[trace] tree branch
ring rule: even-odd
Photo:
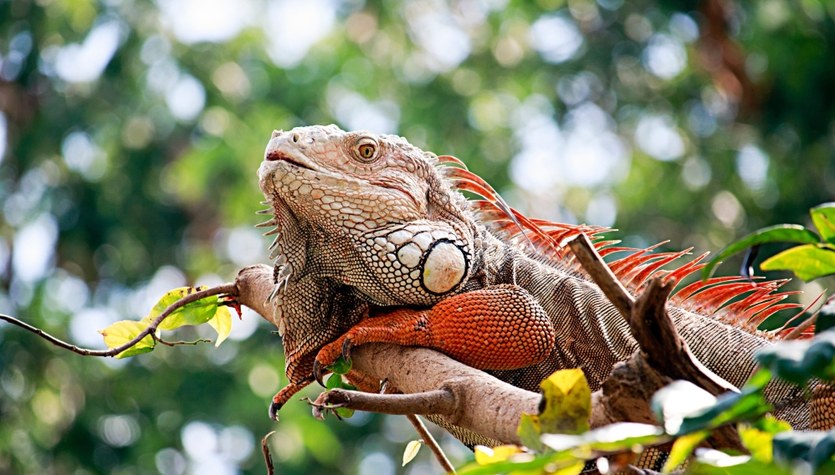
[[[440,414],[447,422],[502,443],[521,443],[516,431],[522,413],[537,414],[542,395],[510,385],[481,371],[462,364],[434,350],[375,343],[360,346],[352,350],[353,370],[373,381],[386,381],[405,394],[396,395],[367,394],[361,395],[345,391],[334,391],[322,395],[317,401],[342,404],[346,407],[402,414]],[[648,403],[652,393],[670,382],[670,378],[656,370],[643,353],[637,351],[629,362],[618,364],[602,389],[593,394],[592,421],[593,427],[621,421],[655,422]],[[594,251],[588,273],[598,276],[600,286],[607,289],[621,303],[619,309],[629,309],[628,320],[635,320],[643,336],[637,340],[650,349],[649,353],[670,360],[669,348],[665,351],[651,336],[659,324],[645,322],[641,313],[651,309],[662,308],[669,289],[660,284],[636,302],[617,281]],[[239,288],[238,302],[258,310],[272,313],[265,301],[272,288],[272,269],[266,266],[253,266],[242,270],[235,281]],[[666,325],[675,330],[665,311],[652,311],[647,318],[654,320],[666,320]]]
[[[353,409],[386,414],[399,415],[420,414],[418,415],[435,414],[448,416],[453,414],[455,409],[455,396],[450,390],[440,389],[410,394],[380,394],[341,389],[333,389],[322,393],[311,403],[314,407],[314,415],[320,415],[323,411],[331,408],[346,407]]]

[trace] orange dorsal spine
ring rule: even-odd
[[[581,234],[587,234],[602,257],[624,252],[629,254],[608,263],[614,274],[634,293],[653,277],[663,277],[679,282],[699,272],[705,265],[703,261],[709,253],[702,254],[671,269],[664,269],[665,266],[690,254],[691,249],[675,252],[652,252],[667,241],[644,248],[618,247],[619,241],[602,239],[601,234],[612,230],[604,227],[561,223],[529,218],[509,206],[487,182],[468,170],[459,159],[449,156],[441,156],[442,173],[450,179],[456,189],[473,193],[482,199],[472,200],[473,208],[483,223],[509,242],[527,241],[539,254],[579,268],[565,243]],[[772,280],[748,279],[739,275],[698,280],[678,288],[670,297],[670,301],[683,309],[708,316],[750,332],[754,331],[770,316],[782,310],[800,309],[785,325],[767,333],[781,339],[792,331],[791,325],[806,311],[799,303],[783,302],[787,297],[799,293],[795,291],[778,291],[788,280]],[[814,324],[794,337],[811,338],[814,334]]]

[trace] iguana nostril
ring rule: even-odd
[[[299,134],[297,133],[293,133],[292,139],[294,143],[297,143],[299,140]]]

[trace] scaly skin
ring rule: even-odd
[[[455,190],[451,178],[466,175],[440,168],[440,158],[416,148],[400,137],[343,131],[334,126],[313,126],[273,132],[259,174],[261,188],[276,216],[264,225],[277,227],[271,257],[276,259],[275,322],[284,340],[287,375],[292,383],[273,398],[271,417],[297,391],[351,346],[374,341],[431,347],[522,388],[535,390],[541,380],[559,368],[582,367],[593,389],[598,388],[615,363],[628,357],[637,348],[623,319],[595,285],[560,258],[529,255],[526,246],[488,230],[471,203]],[[726,314],[720,318],[695,310],[713,300],[713,309],[727,300],[722,292],[706,290],[694,305],[683,296],[667,309],[692,351],[708,368],[739,387],[754,370],[753,351],[771,343],[774,335],[735,326]],[[800,390],[784,385],[771,385],[766,394],[783,405],[782,415],[799,428],[808,427],[809,415]],[[645,278],[653,271],[636,258],[618,265],[622,275]],[[470,180],[467,188],[485,195],[485,185]],[[478,437],[452,429],[453,434],[472,444]],[[755,307],[745,301],[732,309],[741,315]],[[774,287],[755,288],[766,297]]]

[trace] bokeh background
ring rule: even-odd
[[[80,345],[102,347],[97,331],[115,320],[141,318],[164,291],[185,284],[212,284],[231,280],[240,266],[266,261],[266,240],[254,230],[259,199],[255,173],[272,129],[324,122],[402,135],[420,147],[459,157],[501,191],[511,204],[537,217],[616,226],[627,243],[641,246],[669,238],[671,247],[714,251],[752,229],[780,222],[806,222],[807,209],[835,196],[835,2],[827,0],[698,1],[548,0],[367,1],[355,0],[0,0],[0,309]],[[266,419],[267,401],[284,381],[280,339],[250,311],[234,322],[232,338],[221,346],[158,348],[153,353],[119,361],[85,358],[65,352],[15,328],[0,323],[0,473],[112,474],[264,473],[258,441],[268,430],[278,430],[270,445],[280,473],[423,474],[440,470],[425,450],[406,468],[399,467],[402,450],[415,435],[402,418],[359,415],[345,422],[313,420],[303,402],[287,405],[277,425]],[[450,456],[459,463],[469,456],[460,443],[443,438]],[[203,330],[188,330],[177,336],[196,339]]]

